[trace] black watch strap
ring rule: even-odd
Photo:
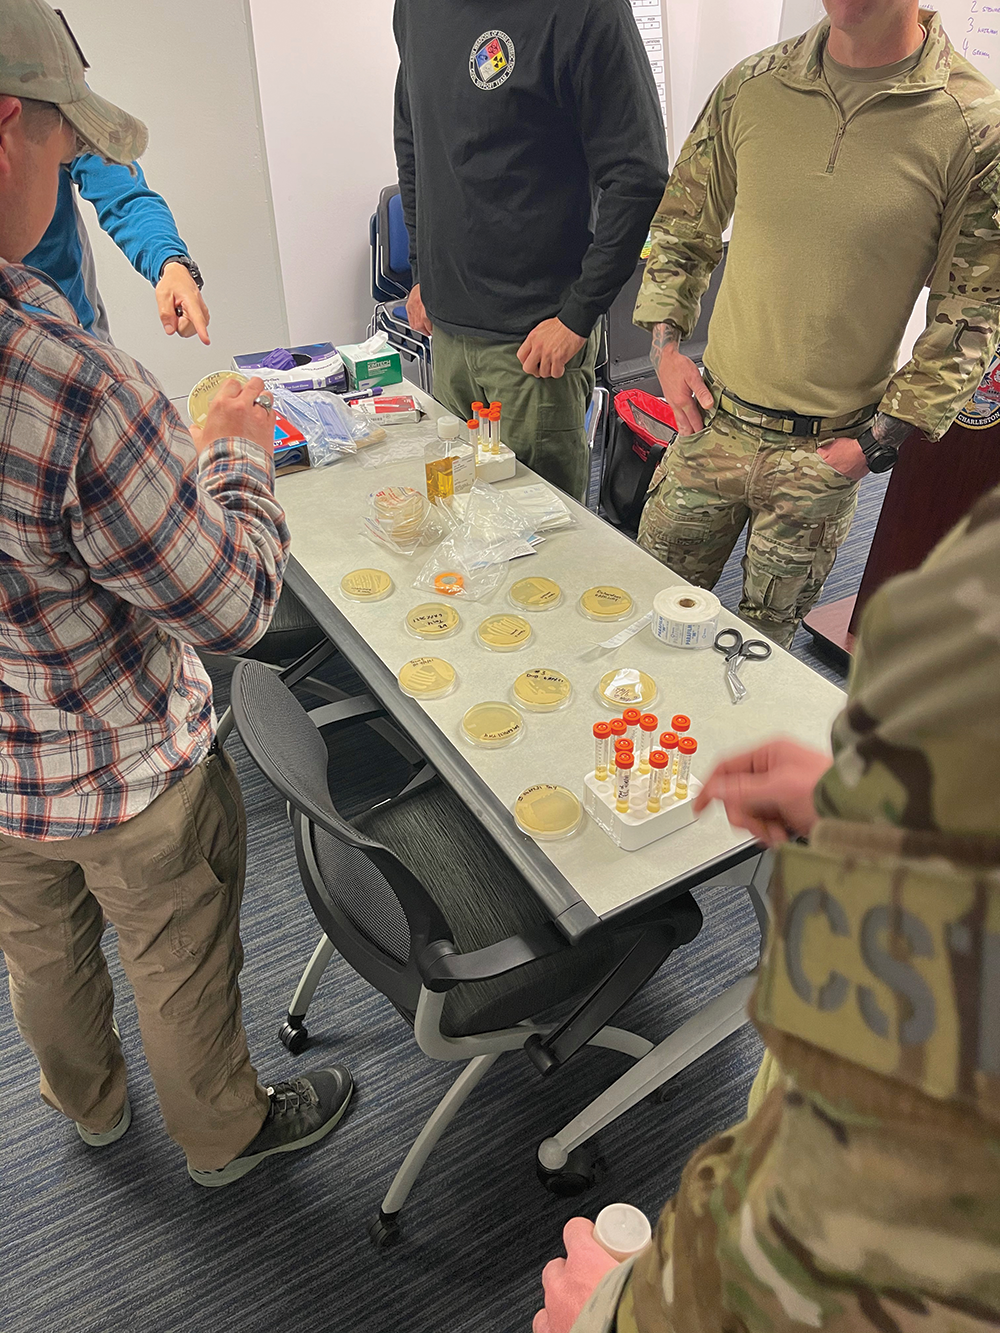
[[[189,271],[199,290],[203,288],[203,277],[197,264],[189,255],[177,254],[168,257],[161,266],[160,279],[167,265],[171,263],[178,263]]]
[[[857,438],[864,454],[870,472],[877,474],[891,469],[898,459],[898,449],[890,445],[880,442],[869,427]]]

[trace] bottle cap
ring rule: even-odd
[[[677,747],[678,743],[678,738],[675,732],[665,731],[660,735],[660,744],[662,749],[672,749]]]
[[[499,405],[489,408],[489,417],[491,421],[498,422],[501,418],[501,410]]]
[[[661,750],[652,750],[648,757],[648,761],[651,768],[665,768],[670,762],[670,756],[665,752]]]
[[[625,749],[616,749],[616,764],[618,768],[630,768],[634,765],[635,757],[631,750]]]
[[[682,714],[678,714],[673,717],[671,723],[672,730],[677,733],[682,733],[688,731],[691,725],[691,721],[689,717]]]
[[[500,409],[502,405],[500,400],[492,400],[489,405],[491,410]]]
[[[618,737],[624,736],[627,729],[627,725],[622,717],[611,718],[611,720],[608,724],[611,734]]]
[[[471,411],[473,415],[477,414],[479,410],[483,408],[486,405],[480,401],[476,401],[471,404]]]
[[[409,660],[400,668],[397,677],[401,690],[411,697],[421,699],[433,699],[444,697],[454,689],[456,682],[456,673],[453,667],[442,659],[435,657],[422,657]]]
[[[445,441],[458,439],[461,426],[461,422],[455,417],[450,415],[439,418],[437,424],[437,435],[439,440]]]
[[[620,1262],[631,1257],[646,1247],[652,1238],[652,1231],[649,1221],[641,1211],[631,1205],[618,1203],[606,1207],[598,1214],[594,1227],[594,1239],[607,1253]]]
[[[480,407],[477,411],[477,415],[481,420],[489,418],[489,409],[484,407]]]
[[[462,592],[464,585],[464,578],[460,573],[453,571],[444,571],[434,576],[434,586],[436,591],[444,595],[456,595]]]
[[[642,715],[639,721],[639,725],[642,730],[650,732],[655,731],[658,725],[658,718],[652,714],[648,713]]]
[[[631,739],[624,737],[617,737],[614,742],[614,746],[616,753],[620,751],[625,751],[634,752],[634,744]]]
[[[641,713],[639,709],[635,708],[626,708],[622,715],[624,720],[628,726],[635,726],[639,725],[641,717]]]
[[[343,576],[340,586],[343,595],[355,601],[377,602],[392,594],[394,587],[392,579],[385,571],[368,568],[351,571]]]
[[[466,425],[469,430],[473,430],[478,428],[478,420],[474,417],[466,421]]]
[[[679,739],[678,748],[680,753],[689,755],[694,753],[697,749],[698,744],[695,738],[688,736],[684,736]]]
[[[607,722],[599,721],[593,725],[593,734],[596,739],[605,739],[611,735],[611,730],[610,726]]]

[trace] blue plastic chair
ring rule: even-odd
[[[413,284],[413,276],[409,260],[409,237],[404,218],[398,185],[383,187],[370,224],[372,295],[377,303],[369,327],[369,337],[377,332],[385,332],[391,346],[414,361],[419,385],[429,394],[432,390],[431,339],[412,329],[408,321],[404,302]]]

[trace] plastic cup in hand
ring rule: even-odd
[[[594,1228],[594,1239],[615,1261],[622,1262],[632,1257],[649,1245],[652,1235],[651,1225],[645,1215],[638,1209],[626,1203],[616,1203],[606,1207],[598,1214]]]

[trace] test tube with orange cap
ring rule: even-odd
[[[611,739],[609,759],[609,766],[612,771],[612,777],[615,766],[615,741],[620,738],[625,736],[627,728],[622,718],[612,718],[608,724],[611,734]]]
[[[664,791],[664,781],[671,762],[669,755],[664,750],[654,749],[649,755],[649,764],[650,774],[647,798],[647,812],[652,813],[658,813],[661,808],[661,804]]]
[[[633,742],[634,747],[637,740],[637,735],[641,714],[641,709],[630,707],[624,710],[622,715],[627,727],[627,735]]]
[[[674,774],[678,753],[677,749],[679,738],[674,731],[664,731],[660,736],[660,749],[667,753],[670,764],[664,776],[665,786],[669,791]]]
[[[639,773],[644,774],[650,772],[649,755],[652,746],[653,734],[657,730],[658,722],[656,715],[649,713],[641,715],[639,723],[639,748],[638,752],[639,764]]]
[[[616,757],[616,809],[620,814],[628,813],[630,805],[630,782],[632,770],[635,761],[633,753],[626,749],[620,749]]]
[[[677,714],[671,719],[671,729],[677,734],[679,738],[690,730],[691,720],[687,715]],[[673,753],[672,776],[675,781],[678,773],[679,755],[679,750]]]
[[[606,722],[600,721],[593,725],[593,734],[595,741],[595,767],[594,771],[595,779],[599,782],[604,782],[608,780],[608,770],[611,735],[610,725]]]
[[[500,434],[501,402],[497,400],[490,403],[490,415],[491,437],[490,435],[491,446],[490,450],[492,454],[497,455],[500,453]]]
[[[479,422],[477,417],[473,416],[466,421],[467,438],[467,442],[474,450],[478,450],[479,438]]]
[[[482,407],[478,410],[479,428],[478,440],[480,449],[485,452],[489,452],[489,430],[490,426],[489,417],[489,408]]]
[[[697,751],[697,742],[695,738],[688,736],[681,736],[678,742],[679,764],[674,793],[677,800],[683,800],[687,798],[692,755]]]

